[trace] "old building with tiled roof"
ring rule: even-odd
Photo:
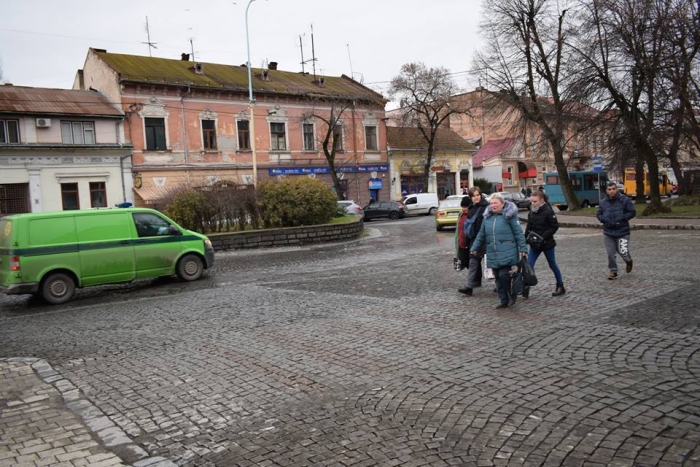
[[[37,88],[0,84],[0,216],[5,214],[105,207],[132,200],[131,147],[124,136],[124,112],[101,93],[94,91]]]
[[[333,111],[344,110],[333,132],[333,140],[337,147],[336,164],[346,197],[366,200],[370,197],[388,199],[389,189],[382,176],[388,170],[384,116],[385,99],[381,95],[346,76],[335,77],[283,71],[272,61],[266,69],[251,69],[251,84],[255,105],[250,107],[248,70],[246,66],[191,62],[183,53],[182,60],[118,54],[90,48],[83,68],[76,76],[74,89],[99,89],[126,112],[126,133],[134,148],[134,184],[138,204],[153,203],[169,191],[185,185],[200,186],[226,180],[244,184],[285,176],[307,176],[318,177],[330,183],[329,167],[320,145],[328,127],[324,119]]]
[[[461,193],[462,189],[468,187],[473,180],[470,176],[472,156],[476,150],[475,146],[467,141],[449,128],[440,128],[437,133],[435,144],[435,151],[430,170],[429,187],[424,187],[423,168],[427,162],[428,142],[417,127],[387,127],[387,133],[392,181],[396,187],[398,196],[404,194],[422,192],[436,192],[441,199],[451,194]]]

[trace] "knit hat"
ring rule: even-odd
[[[463,197],[462,197],[460,205],[464,208],[464,207],[468,207],[471,205],[471,201],[469,196],[465,196]]]

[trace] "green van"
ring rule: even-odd
[[[214,250],[207,236],[184,229],[159,212],[151,209],[130,207],[9,215],[0,219],[0,292],[7,294],[38,294],[51,304],[64,303],[72,297],[77,287],[82,287],[131,281],[136,279],[176,275],[186,281],[196,280],[214,263]]]

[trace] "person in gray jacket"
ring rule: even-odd
[[[496,278],[497,290],[500,302],[496,309],[506,308],[515,304],[516,300],[516,295],[512,289],[512,271],[517,265],[521,257],[527,258],[527,247],[524,235],[518,219],[518,208],[514,203],[505,201],[501,194],[495,193],[489,198],[489,205],[484,212],[482,225],[470,248],[470,254],[475,257],[485,243],[487,256],[487,267],[492,269]]]
[[[597,212],[597,218],[603,225],[604,243],[608,258],[609,280],[616,280],[618,276],[618,268],[616,260],[616,252],[626,262],[626,273],[632,272],[633,262],[629,251],[630,229],[629,221],[636,216],[636,210],[630,198],[618,192],[617,184],[613,181],[608,181],[606,187],[606,197],[601,200]]]

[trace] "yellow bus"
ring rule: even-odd
[[[624,187],[626,196],[636,197],[637,186],[636,183],[636,170],[633,168],[626,168],[624,172]],[[659,169],[659,192],[661,196],[670,196],[673,186],[669,179],[668,171]],[[650,188],[648,178],[648,172],[644,172],[644,196],[646,197],[650,196]]]

